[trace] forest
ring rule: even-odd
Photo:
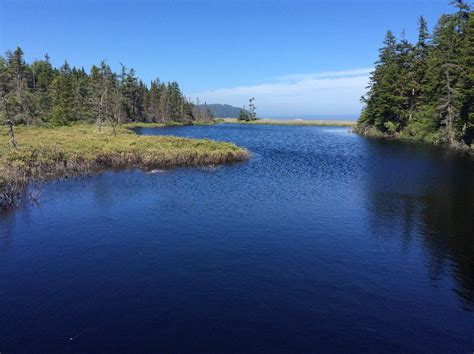
[[[208,121],[212,119],[212,115],[205,105],[199,109],[183,94],[177,82],[164,83],[157,79],[147,85],[138,77],[133,69],[128,69],[122,64],[119,73],[114,72],[104,60],[98,65],[93,65],[89,73],[82,68],[71,67],[66,61],[60,68],[54,68],[47,53],[42,60],[36,60],[29,64],[25,63],[23,50],[18,47],[13,51],[7,51],[4,57],[0,56],[0,93],[2,101],[1,115],[17,124],[62,126],[77,122],[94,122],[98,124],[117,124],[129,122],[146,122],[163,123],[176,122],[185,123],[195,121]]]
[[[427,21],[420,16],[418,39],[416,43],[410,43],[403,34],[398,40],[391,31],[387,32],[383,46],[380,50],[379,58],[371,75],[367,94],[362,99],[364,107],[358,122],[357,132],[368,135],[382,135],[448,145],[454,147],[472,147],[474,140],[474,15],[469,5],[463,0],[458,0],[450,2],[457,9],[451,14],[443,14],[439,19],[432,33],[429,32]]]

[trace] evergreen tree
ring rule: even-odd
[[[38,107],[39,115],[40,119],[45,120],[49,120],[51,111],[51,98],[49,92],[50,86],[56,75],[55,71],[49,61],[47,53],[45,56],[45,60],[40,61],[36,61],[31,64],[31,69],[33,81],[33,91],[35,95],[38,102]]]
[[[366,103],[366,107],[361,117],[361,123],[368,125],[373,125],[378,129],[382,131],[395,131],[398,120],[396,109],[398,105],[398,98],[396,94],[396,88],[398,80],[397,53],[397,42],[395,37],[391,31],[388,31],[385,37],[384,45],[379,52],[379,59],[376,63],[375,69],[370,78],[368,95],[362,98],[363,102]]]
[[[161,93],[159,87],[160,83],[158,79],[151,82],[149,95],[147,109],[147,120],[150,122],[158,122],[159,120],[159,109]]]
[[[254,97],[253,97],[249,99],[249,120],[255,120],[257,119],[256,112],[255,99]]]
[[[27,113],[24,106],[26,93],[28,89],[27,82],[27,67],[23,59],[24,54],[21,48],[17,47],[14,52],[6,52],[6,59],[7,63],[6,68],[6,92],[5,96],[6,104],[9,106],[10,114],[13,120],[18,123],[25,122],[27,117]]]
[[[72,80],[72,73],[69,65],[66,61],[60,69],[58,74],[50,85],[50,89],[52,108],[51,119],[51,123],[55,125],[61,125],[68,124],[76,119],[74,112],[74,96]]]
[[[361,132],[368,132],[374,129],[384,134],[395,135],[438,143],[446,143],[452,146],[469,145],[473,143],[474,135],[473,99],[474,69],[474,34],[472,12],[464,0],[457,0],[450,2],[458,9],[454,14],[442,14],[431,37],[425,18],[420,17],[418,41],[413,45],[403,38],[398,43],[390,30],[386,36],[375,69],[371,75],[367,94],[361,99],[365,105],[360,117],[358,127]]]
[[[413,65],[414,85],[412,95],[413,103],[415,111],[424,102],[425,96],[424,88],[425,88],[427,81],[426,75],[427,69],[430,46],[430,36],[427,23],[423,16],[420,16],[419,23],[418,40],[414,49],[414,58]]]
[[[465,34],[460,53],[460,60],[463,66],[463,75],[464,81],[461,90],[461,133],[466,144],[472,144],[474,141],[474,13],[471,12],[466,23]]]
[[[172,121],[171,120],[171,116],[170,97],[168,89],[168,87],[166,84],[162,83],[160,87],[160,92],[161,92],[160,96],[159,109],[159,118],[160,122],[164,123]]]
[[[114,125],[121,122],[134,121],[144,121],[167,122],[174,120],[184,122],[195,120],[197,116],[193,115],[194,105],[183,94],[177,82],[163,83],[157,79],[148,87],[136,76],[135,71],[122,65],[120,72],[116,75],[105,62],[93,66],[88,74],[83,68],[70,67],[67,62],[57,70],[52,66],[46,53],[44,60],[36,60],[30,65],[24,62],[22,48],[18,48],[13,52],[7,51],[4,58],[0,56],[0,93],[4,98],[11,117],[17,123],[32,124],[46,122],[56,125],[68,124],[75,121],[95,121],[99,127],[106,123]]]
[[[456,127],[459,122],[460,104],[460,90],[462,70],[459,56],[461,38],[460,33],[456,30],[457,26],[456,17],[448,15],[442,15],[435,30],[433,39],[434,43],[434,48],[430,57],[430,61],[428,73],[430,79],[429,86],[431,90],[431,96],[434,100],[438,123],[440,127],[441,139],[450,144],[454,145],[458,137],[456,133]]]
[[[248,121],[249,119],[248,113],[246,112],[244,108],[243,108],[241,109],[240,110],[238,120],[241,120]]]

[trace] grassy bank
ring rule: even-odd
[[[76,125],[78,126],[48,128],[16,126],[15,130],[18,149],[13,149],[9,143],[7,128],[0,128],[0,204],[11,204],[17,195],[29,182],[46,180],[71,176],[83,175],[118,168],[138,168],[147,169],[231,163],[248,159],[248,151],[230,143],[209,141],[204,139],[191,139],[160,136],[140,136],[125,127],[117,127],[115,136],[110,128],[104,128],[99,132],[95,126],[89,125]]]
[[[298,119],[290,120],[266,119],[259,119],[255,121],[240,121],[235,118],[223,118],[217,120],[221,123],[234,124],[263,125],[272,125],[295,126],[329,126],[350,127],[355,125],[357,123],[355,121],[333,120],[302,120]]]
[[[447,149],[454,151],[466,152],[474,156],[474,144],[470,146],[459,142],[452,144],[447,143],[440,135],[439,132],[419,132],[414,134],[408,128],[406,131],[394,133],[391,134],[386,132],[384,133],[373,126],[369,126],[362,124],[357,124],[353,129],[354,132],[358,134],[369,138],[373,138],[393,140],[399,140],[408,143],[432,145]]]

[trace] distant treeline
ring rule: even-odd
[[[152,81],[148,86],[136,76],[135,71],[122,65],[119,73],[115,73],[105,62],[92,66],[90,73],[81,68],[72,67],[66,62],[59,68],[53,68],[46,53],[44,60],[37,60],[29,64],[25,63],[22,48],[17,48],[13,52],[7,51],[4,57],[0,56],[0,115],[9,118],[16,123],[33,124],[48,123],[54,125],[63,125],[79,121],[86,121],[117,124],[132,121],[165,123],[171,121],[182,122],[211,119],[210,111],[204,108],[199,110],[183,95],[177,82],[164,83],[157,79]]]
[[[361,99],[365,105],[360,118],[358,130],[363,133],[372,134],[383,134],[436,143],[444,143],[454,146],[468,146],[474,143],[474,13],[464,0],[456,0],[451,2],[458,10],[452,14],[442,14],[432,34],[429,33],[427,24],[424,18],[420,17],[418,41],[413,45],[402,36],[400,40],[396,39],[392,32],[388,31],[377,63],[371,77],[367,95]]]

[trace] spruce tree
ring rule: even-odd
[[[185,122],[196,118],[193,113],[194,105],[184,96],[177,82],[163,83],[156,79],[149,88],[135,75],[135,71],[122,66],[118,75],[104,62],[93,66],[89,74],[82,68],[71,67],[66,63],[56,70],[49,61],[47,53],[44,60],[38,60],[29,65],[24,61],[22,48],[18,48],[13,52],[7,51],[5,57],[0,57],[0,93],[4,98],[15,123],[32,123],[49,122],[55,125],[63,125],[77,120],[84,121],[95,121],[99,127],[105,123],[114,125],[120,122],[135,121],[162,121],[179,120]]]
[[[64,125],[74,121],[76,118],[74,114],[74,97],[71,68],[66,61],[63,66],[60,68],[59,73],[50,85],[51,91],[50,89],[52,108],[51,119],[51,123],[55,125]]]
[[[388,31],[385,37],[384,45],[379,52],[379,59],[376,63],[375,69],[371,74],[367,96],[361,99],[366,105],[361,118],[361,123],[367,125],[372,125],[381,131],[395,131],[397,126],[398,118],[396,111],[398,104],[396,89],[398,80],[397,53],[397,42],[395,37],[391,31]]]
[[[465,34],[462,44],[460,54],[461,62],[463,66],[463,81],[461,91],[461,126],[462,124],[461,132],[463,140],[466,144],[472,144],[474,141],[474,12],[470,12],[467,22],[466,21]]]
[[[33,78],[33,91],[38,101],[38,107],[40,119],[46,121],[50,119],[51,109],[51,96],[49,92],[50,86],[56,75],[55,71],[49,61],[49,57],[46,55],[44,60],[36,61],[31,64],[31,70]]]
[[[451,2],[457,9],[455,13],[441,15],[432,36],[429,33],[427,23],[422,16],[419,21],[419,35],[416,44],[412,45],[402,37],[398,43],[391,32],[387,33],[374,71],[371,75],[367,95],[361,98],[365,106],[359,120],[359,130],[365,132],[371,128],[383,133],[440,143],[447,143],[452,146],[469,145],[473,143],[474,137],[473,97],[474,75],[474,34],[472,12],[464,0],[456,0]]]
[[[430,36],[427,23],[422,15],[419,20],[418,40],[415,46],[414,51],[413,73],[414,77],[413,97],[415,109],[423,104],[425,97],[424,89],[427,82],[426,75],[428,64],[428,59],[430,47]]]
[[[456,23],[453,16],[447,15],[442,15],[434,32],[433,40],[435,47],[431,54],[428,73],[430,82],[429,86],[435,109],[442,140],[454,146],[457,139],[456,128],[459,119],[460,107],[460,80],[462,73],[461,66],[459,60],[460,38],[459,34],[456,30]]]
[[[242,109],[240,109],[238,120],[242,120],[247,121],[249,120],[248,114],[243,107]]]
[[[24,59],[24,54],[21,48],[17,47],[13,52],[8,51],[6,54],[6,84],[5,101],[6,101],[10,111],[10,115],[13,120],[18,123],[25,122],[27,117],[27,113],[25,109],[25,99],[28,88],[27,83],[28,83],[27,76],[28,71]]]
[[[158,79],[151,82],[148,102],[147,111],[147,120],[151,122],[158,122],[159,120],[159,112],[160,96],[161,94],[159,88],[160,83]]]

